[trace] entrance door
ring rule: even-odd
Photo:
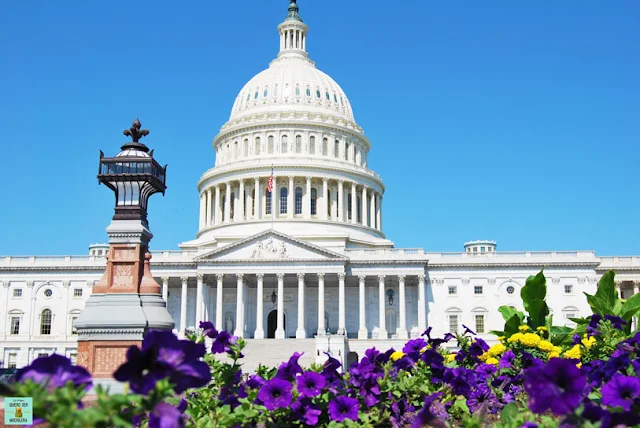
[[[275,338],[275,332],[277,328],[277,310],[272,310],[268,315],[267,338]],[[286,316],[287,315],[283,314],[283,321],[284,319],[283,327],[286,333]]]

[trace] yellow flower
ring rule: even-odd
[[[485,352],[478,357],[480,361],[481,361],[485,362],[490,356],[489,352]]]
[[[405,354],[401,351],[396,351],[392,353],[390,357],[393,361],[396,361],[402,358]]]
[[[506,346],[501,343],[499,343],[490,347],[490,349],[486,352],[492,357],[500,355],[506,351]]]
[[[580,363],[576,364],[577,369],[578,368],[581,368],[582,364],[583,363]]]
[[[553,348],[553,352],[555,352],[559,354],[562,352],[562,348],[558,346],[556,346]]]
[[[529,330],[529,327],[526,325],[523,325],[519,326],[519,331],[521,332],[525,332]]]
[[[538,345],[538,349],[545,352],[551,352],[553,351],[555,347],[554,346],[551,342],[544,340],[542,340]]]
[[[447,363],[453,362],[455,360],[456,354],[457,353],[449,353],[445,358]]]
[[[512,335],[511,335],[507,341],[509,342],[507,343],[515,343],[519,341],[523,336],[523,334],[521,333],[516,333]]]
[[[544,326],[540,326],[535,329],[539,332],[543,332],[543,331],[545,332],[549,330]]]
[[[579,345],[575,345],[569,350],[565,351],[564,356],[565,358],[572,359],[580,359],[582,355],[581,350]]]
[[[560,356],[559,352],[557,352],[553,351],[548,354],[548,359],[554,358],[558,358]]]
[[[592,337],[582,339],[581,343],[588,349],[596,343],[596,341],[595,337],[592,336]]]
[[[541,338],[536,334],[532,333],[527,333],[526,332],[520,340],[520,341],[523,345],[531,347],[535,347],[541,342]]]
[[[504,342],[505,340],[505,336],[501,336],[497,338],[500,342]]]
[[[492,357],[491,357],[486,360],[487,365],[488,364],[495,365],[499,364],[499,362],[496,358]]]

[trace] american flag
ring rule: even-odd
[[[273,169],[272,167],[272,172],[269,178],[268,184],[267,187],[267,192],[272,192],[273,188],[274,175],[273,174]]]

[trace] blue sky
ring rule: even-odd
[[[640,1],[430,1],[299,0],[302,17],[310,27],[308,50],[320,69],[331,75],[348,94],[357,120],[373,143],[368,163],[385,181],[383,228],[398,247],[422,247],[430,251],[461,251],[464,240],[497,239],[499,251],[592,249],[601,254],[640,254],[640,167],[640,25]],[[100,149],[113,156],[126,139],[121,133],[138,116],[151,133],[145,140],[161,162],[169,164],[167,196],[154,196],[149,206],[153,249],[176,249],[177,244],[194,238],[198,224],[199,201],[196,184],[202,173],[215,164],[211,141],[228,117],[237,92],[278,53],[277,26],[286,14],[287,0],[50,2],[49,1],[4,1],[0,7],[0,180],[0,254],[86,254],[89,243],[107,241],[105,230],[113,213],[113,195],[95,179]]]

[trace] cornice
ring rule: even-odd
[[[505,267],[535,267],[540,269],[551,266],[556,267],[584,267],[595,268],[598,264],[591,262],[576,262],[556,261],[558,262],[550,261],[544,262],[534,261],[530,262],[514,261],[515,262],[481,263],[476,262],[470,263],[462,263],[458,262],[450,263],[440,263],[431,261],[428,265],[432,268],[456,268],[461,267],[465,268],[474,267],[492,268]]]

